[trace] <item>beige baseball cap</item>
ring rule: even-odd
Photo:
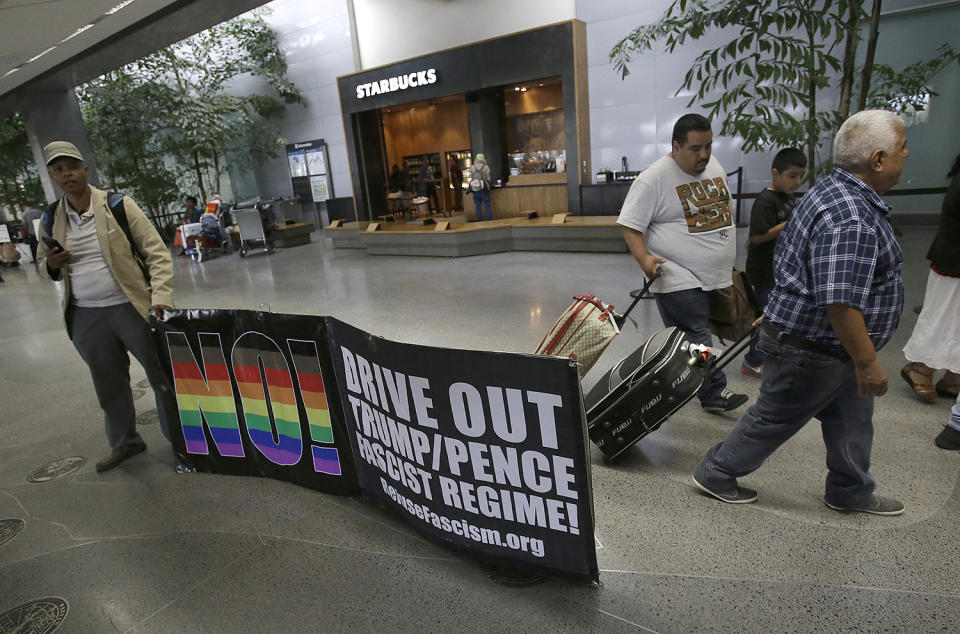
[[[45,164],[48,165],[53,161],[61,157],[70,157],[82,161],[84,160],[76,146],[69,142],[65,141],[53,141],[45,146],[43,149]]]

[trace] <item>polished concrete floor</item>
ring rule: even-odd
[[[38,278],[30,264],[2,271],[7,282],[0,287],[0,517],[12,538],[0,545],[0,613],[41,597],[61,597],[69,607],[58,632],[566,631],[640,632],[960,632],[960,453],[937,450],[932,441],[948,417],[950,403],[922,404],[897,376],[926,277],[925,251],[934,231],[928,227],[905,228],[907,307],[897,337],[881,354],[892,388],[876,405],[873,469],[882,493],[905,500],[907,512],[899,517],[847,516],[823,506],[824,450],[817,426],[811,423],[743,483],[760,490],[757,505],[728,506],[695,492],[689,478],[701,455],[731,429],[736,416],[710,416],[691,403],[612,467],[592,455],[600,587],[553,581],[515,588],[494,581],[479,565],[417,536],[402,520],[359,498],[334,497],[268,479],[175,473],[157,425],[149,392],[136,400],[148,452],[101,476],[92,467],[106,450],[99,409],[86,368],[64,335],[53,284]],[[629,255],[510,253],[459,259],[380,257],[331,248],[318,231],[312,244],[242,259],[234,254],[201,263],[176,258],[176,296],[180,307],[256,308],[265,303],[273,311],[329,315],[393,340],[449,347],[530,352],[575,293],[589,292],[625,306],[628,291],[639,286],[638,269]],[[587,389],[604,370],[659,327],[653,302],[641,302],[637,331],[629,326],[584,380]],[[65,477],[30,483],[27,477],[45,463],[77,456],[78,469]],[[755,396],[759,384],[733,370],[731,386]],[[53,618],[58,605],[48,602],[47,611],[29,618]],[[24,631],[12,625],[0,616],[0,632]],[[144,380],[143,371],[134,363],[133,383]]]

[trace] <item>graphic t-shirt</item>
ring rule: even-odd
[[[716,158],[712,156],[705,170],[696,176],[680,169],[669,155],[656,161],[635,180],[628,193],[618,219],[618,224],[643,232],[649,253],[668,259],[663,266],[664,274],[653,283],[651,290],[657,294],[697,288],[711,290],[729,287],[736,254],[736,231],[730,205],[731,200],[724,169]]]
[[[796,204],[796,199],[795,195],[769,189],[764,189],[752,206],[749,236],[763,235],[775,226],[787,220]],[[746,273],[752,284],[772,287],[774,283],[773,264],[774,252],[777,240],[756,244],[749,242],[746,266]]]

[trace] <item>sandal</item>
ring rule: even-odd
[[[923,364],[911,363],[906,364],[901,370],[900,375],[911,387],[916,395],[923,401],[927,403],[935,403],[937,399],[937,395],[931,382],[932,373],[926,374],[919,370],[917,366]],[[919,382],[914,380],[912,374],[916,374],[926,379],[926,383]]]
[[[956,400],[960,391],[960,385],[945,383],[943,379],[942,379],[935,384],[936,394],[943,398],[954,400]]]

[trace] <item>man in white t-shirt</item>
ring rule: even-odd
[[[651,286],[665,327],[675,326],[687,332],[694,342],[712,346],[712,336],[708,326],[710,291],[731,286],[731,273],[736,255],[735,228],[730,208],[730,195],[724,168],[711,154],[712,132],[709,120],[698,114],[685,114],[674,125],[671,153],[655,162],[634,181],[626,198],[618,219],[631,252],[648,278],[653,276],[658,265],[663,267],[663,274]],[[715,370],[697,393],[703,407],[707,412],[718,413],[733,410],[746,402],[749,397],[726,390],[726,376]]]

